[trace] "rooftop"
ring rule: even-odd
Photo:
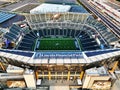
[[[86,74],[89,75],[97,75],[95,76],[107,75],[108,73],[106,69],[104,68],[106,67],[101,66],[103,67],[96,68],[96,67],[88,69],[87,71],[86,69]]]
[[[46,13],[61,12],[68,12],[70,10],[71,6],[70,5],[66,5],[54,4],[50,4],[44,3],[35,8],[30,11],[31,14],[35,14]],[[48,9],[48,7],[49,7],[49,8]]]
[[[0,12],[0,23],[6,22],[5,21],[10,19],[14,17],[15,15],[16,17],[16,14],[4,12]]]

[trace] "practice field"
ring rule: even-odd
[[[75,39],[73,38],[40,38],[42,39],[38,40],[40,43],[38,50],[76,50],[75,41]]]

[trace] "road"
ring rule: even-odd
[[[4,73],[0,73],[0,80],[3,80],[7,79],[5,80],[10,79],[23,79],[24,78],[23,75],[17,75]]]
[[[120,27],[119,27],[116,25],[106,17],[104,15],[99,12],[88,3],[87,0],[80,0],[82,4],[86,7],[98,17],[102,20],[104,24],[108,26],[120,39]]]

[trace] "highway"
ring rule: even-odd
[[[120,27],[119,27],[116,25],[106,17],[102,14],[99,12],[86,1],[88,0],[80,0],[81,3],[86,7],[93,13],[98,17],[102,20],[100,21],[104,21],[102,22],[107,26],[120,38]]]
[[[24,79],[23,75],[17,75],[4,73],[0,73],[0,80],[2,80],[7,79],[5,80],[10,79]]]

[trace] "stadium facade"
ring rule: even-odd
[[[119,39],[104,25],[100,22],[96,20],[88,13],[78,13],[68,12],[62,13],[58,12],[60,13],[55,13],[33,14],[25,14],[26,19],[25,26],[26,27],[21,28],[19,24],[13,24],[9,30],[10,31],[3,35],[6,40],[5,45],[6,43],[5,49],[0,49],[0,59],[2,63],[7,63],[11,65],[19,67],[24,69],[22,72],[22,74],[26,83],[27,87],[37,88],[36,87],[36,82],[40,81],[41,87],[43,83],[49,80],[49,82],[50,83],[45,85],[52,85],[50,81],[59,80],[65,80],[71,82],[69,81],[74,81],[79,82],[75,85],[74,84],[70,85],[78,86],[85,88],[91,88],[95,82],[101,80],[105,82],[109,82],[110,81],[110,77],[108,71],[107,73],[106,67],[101,67],[108,64],[109,63],[119,60],[120,56],[120,49],[112,47]],[[66,45],[68,37],[70,39],[72,38],[73,47],[75,47],[74,49],[70,49],[72,48],[71,43],[69,46],[69,41]],[[13,49],[6,49],[9,48],[9,42],[15,43]],[[53,43],[51,43],[55,45],[50,45],[52,39],[53,40],[57,40],[55,39],[59,40]],[[42,44],[42,40],[45,41],[49,42],[48,44],[44,43],[47,45]],[[92,77],[99,77],[91,81]],[[64,44],[65,48],[64,48],[58,45],[62,45]],[[89,72],[92,70],[89,68],[93,68],[93,73]],[[98,68],[98,72],[95,68],[92,67],[96,67]],[[42,47],[39,45],[42,45],[43,49],[39,49]],[[30,81],[31,79],[32,83],[28,81]],[[90,83],[86,82],[88,81],[92,83]],[[62,41],[67,40],[64,42]],[[10,70],[7,71],[10,72]]]

